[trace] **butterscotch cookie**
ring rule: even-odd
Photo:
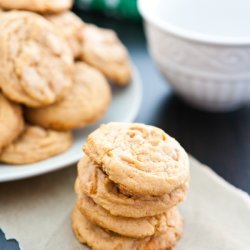
[[[70,91],[62,101],[43,108],[33,109],[26,109],[26,115],[27,119],[30,123],[38,125],[46,128],[50,128],[58,130],[68,130],[68,129],[84,127],[99,120],[107,110],[111,100],[111,91],[108,83],[102,74],[92,67],[80,62],[75,64],[73,79],[73,85]]]
[[[157,250],[170,250],[176,243],[182,233],[183,226],[181,216],[176,209],[174,213],[171,218],[166,218],[166,222],[165,222],[163,227],[159,229],[159,233],[153,236],[140,239],[136,239],[123,236],[105,230],[95,224],[91,223],[77,208],[75,208],[72,215],[72,224],[73,230],[77,238],[81,243],[85,243],[89,246],[94,250]]]
[[[131,64],[128,55],[127,51],[116,35],[114,31],[97,27],[93,25],[86,24],[84,31],[84,41],[82,49],[82,59],[91,65],[99,69],[106,77],[119,85],[125,85],[130,81],[132,74]]]
[[[65,39],[69,44],[71,48],[75,58],[77,58],[81,55],[83,40],[83,34],[85,25],[83,21],[76,15],[72,12],[68,11],[57,15],[46,15],[45,18],[47,19],[56,26],[56,27],[62,34]]]
[[[186,153],[179,143],[160,129],[152,126],[134,123],[109,123],[101,127],[90,134],[84,147],[84,151],[92,160],[96,162],[109,177],[113,181],[129,192],[140,195],[160,195],[169,194],[177,188],[185,184],[189,178],[189,161]]]
[[[24,123],[22,115],[22,111],[21,107],[17,104],[16,104],[4,97],[2,93],[0,91],[0,153],[2,149],[2,148],[10,144],[13,140],[17,138],[17,137],[22,131],[24,127]]]
[[[124,194],[124,191],[121,191],[117,185],[108,178],[97,165],[90,161],[88,157],[85,156],[79,161],[78,166],[78,178],[76,182],[76,192],[80,194],[83,193],[92,198],[94,202],[102,207],[107,210],[111,214],[115,216],[119,216],[135,218],[140,218],[148,216],[154,216],[163,213],[168,209],[171,208],[179,203],[186,197],[187,189],[187,183],[173,190],[170,194],[166,194],[162,196],[148,196],[150,195],[138,196],[128,195]]]
[[[103,208],[95,203],[92,199],[85,195],[79,195],[78,198],[77,206],[81,213],[85,215],[85,217],[93,223],[103,228],[119,234],[125,236],[135,238],[144,238],[148,236],[156,235],[158,229],[163,227],[167,222],[167,218],[171,218],[175,212],[175,208],[169,209],[164,213],[160,215],[152,217],[136,218],[138,219],[132,218],[128,218],[120,216],[115,216],[111,215],[108,211]]]
[[[73,55],[68,45],[51,23],[44,18],[34,13],[21,11],[11,11],[0,15],[0,28],[1,32],[0,37],[0,86],[5,95],[11,100],[25,104],[28,106],[37,107],[51,104],[60,99],[67,93],[72,83]]]
[[[62,153],[70,147],[72,143],[72,134],[69,132],[61,132],[43,129],[39,127],[31,126],[27,126],[23,133],[11,144],[5,148],[0,156],[0,161],[12,164],[26,164],[35,162],[43,160],[55,155]]]
[[[71,0],[1,0],[0,3],[0,8],[10,10],[14,9],[21,10],[25,10],[43,13],[57,13],[65,11],[71,8],[73,1]]]

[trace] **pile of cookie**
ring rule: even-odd
[[[71,146],[73,139],[71,129],[82,128],[99,120],[107,110],[112,98],[109,80],[118,85],[125,85],[129,83],[132,74],[130,61],[126,50],[114,32],[110,30],[99,28],[91,24],[87,24],[70,11],[73,0],[37,0],[9,1],[0,1],[0,126],[0,161],[11,164],[26,164],[42,160],[65,151]]]
[[[77,201],[72,216],[72,227],[77,238],[81,243],[85,243],[95,250],[155,250],[172,249],[182,234],[183,224],[182,218],[176,206],[186,198],[189,181],[189,162],[187,154],[177,141],[158,128],[138,123],[109,123],[100,127],[89,136],[83,148],[85,154],[78,164],[78,174],[75,184],[75,188],[77,195]]]

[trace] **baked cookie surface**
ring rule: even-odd
[[[115,216],[111,215],[108,211],[103,208],[95,203],[92,199],[85,195],[79,195],[78,198],[77,207],[86,218],[93,223],[103,228],[124,236],[135,238],[143,238],[154,235],[154,234],[158,233],[159,228],[164,227],[167,222],[168,218],[171,218],[176,211],[172,211],[177,208],[167,210],[166,212],[160,215],[152,217],[137,218],[128,218],[120,216]]]
[[[189,176],[189,161],[186,153],[179,143],[160,129],[152,126],[135,123],[111,123],[103,125],[88,136],[87,142],[84,147],[84,152],[89,156],[91,160],[96,162],[101,169],[107,174],[110,179],[124,189],[131,193],[141,195],[152,195],[159,196],[170,193],[177,188],[187,183]]]
[[[180,215],[177,210],[163,227],[159,229],[159,233],[153,236],[141,239],[137,239],[121,236],[115,233],[107,231],[96,225],[87,220],[87,218],[76,208],[75,208],[72,215],[72,224],[73,230],[77,238],[81,243],[85,243],[89,246],[94,250],[156,250],[169,250],[175,245],[181,234],[183,229],[182,220]]]
[[[151,196],[147,195],[141,196],[136,196],[124,194],[123,190],[121,191],[117,185],[108,178],[97,165],[90,161],[88,157],[86,156],[79,161],[78,166],[78,178],[76,182],[76,191],[77,193],[81,192],[92,198],[94,202],[102,207],[107,210],[111,214],[115,216],[119,216],[135,218],[140,218],[148,216],[154,216],[163,213],[168,209],[176,205],[185,199],[187,192],[187,184],[185,184],[168,194],[161,196]]]
[[[73,53],[75,58],[76,58],[80,57],[82,48],[83,40],[83,34],[85,25],[84,23],[77,15],[70,11],[68,11],[63,13],[55,15],[45,15],[45,18],[51,22],[62,34],[62,35],[69,44],[70,47]]]
[[[1,0],[0,3],[0,8],[6,9],[9,10],[14,9],[21,10],[25,10],[43,13],[57,13],[65,11],[71,8],[74,1],[70,0]]]
[[[94,25],[86,24],[84,31],[84,40],[82,50],[82,59],[94,67],[98,69],[110,80],[119,85],[123,85],[128,84],[132,76],[132,70],[131,65],[126,48],[123,45],[118,38],[114,31],[107,29],[100,28]]]
[[[100,119],[106,111],[111,101],[111,92],[109,84],[100,72],[87,64],[80,62],[75,64],[73,78],[73,85],[69,92],[63,100],[59,102],[46,107],[35,109],[26,109],[26,117],[29,122],[44,127],[59,130],[65,130],[84,127]]]
[[[22,115],[22,111],[21,107],[17,104],[9,100],[0,92],[0,154],[2,149],[2,148],[8,145],[14,140],[15,140],[22,131],[24,127],[24,121]]]
[[[17,102],[22,103],[28,106],[37,107],[48,105],[62,98],[67,92],[71,86],[72,82],[73,56],[71,51],[68,45],[51,23],[41,16],[30,12],[20,11],[11,11],[0,15],[0,27],[1,31],[0,38],[0,86],[4,94],[10,99]]]
[[[71,132],[61,132],[49,130],[34,126],[26,126],[26,127],[22,134],[11,144],[5,148],[0,155],[0,161],[7,163],[14,164],[27,164],[32,163],[46,159],[50,157],[61,153],[68,149],[71,145],[73,140]]]

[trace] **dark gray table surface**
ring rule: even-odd
[[[190,107],[183,102],[174,94],[166,81],[161,75],[152,61],[147,51],[145,37],[143,31],[142,24],[125,21],[110,19],[101,16],[90,14],[84,12],[76,11],[85,21],[95,23],[100,26],[114,29],[127,47],[135,64],[138,68],[141,74],[144,89],[143,94],[143,101],[136,121],[158,126],[177,139],[184,147],[188,152],[202,162],[208,165],[221,176],[229,182],[238,187],[250,193],[250,106],[244,107],[239,110],[229,113],[219,114],[202,112]],[[3,235],[0,231],[0,250],[14,250],[19,249],[17,244],[13,241],[6,242]]]

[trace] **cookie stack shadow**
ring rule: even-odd
[[[111,250],[116,249],[122,250],[145,249],[157,250],[172,249],[182,234],[183,226],[183,220],[176,206],[186,198],[189,179],[189,165],[187,155],[179,143],[159,129],[151,126],[140,124],[109,123],[100,127],[90,135],[83,149],[85,154],[78,164],[78,174],[75,184],[75,190],[77,194],[77,201],[72,216],[73,231],[80,242],[85,243],[93,249]]]

